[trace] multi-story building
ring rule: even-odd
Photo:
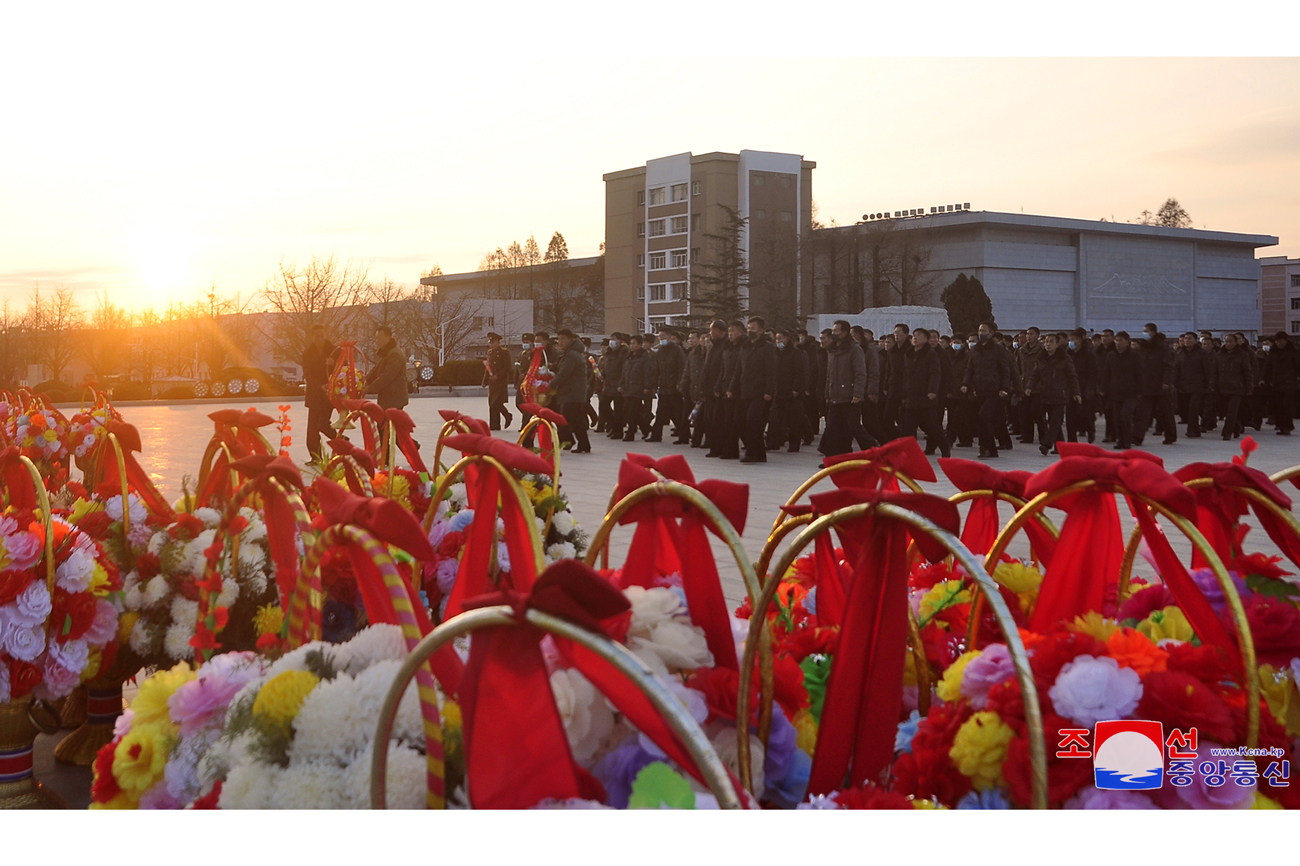
[[[697,155],[688,152],[651,160],[642,166],[606,174],[605,330],[643,331],[662,325],[698,321],[702,316],[692,300],[700,298],[703,277],[723,256],[721,248],[732,213],[745,222],[737,237],[750,277],[739,286],[740,308],[768,315],[800,313],[811,278],[810,262],[802,256],[803,239],[811,233],[811,172],[817,165],[799,155],[743,150],[737,154],[716,152]]]
[[[1254,258],[1257,249],[1278,244],[1274,236],[972,210],[946,206],[872,217],[857,225],[819,229],[808,246],[814,265],[814,289],[808,293],[816,313],[857,313],[865,308],[907,304],[939,306],[941,291],[960,274],[979,279],[991,301],[998,324],[1006,330],[1028,327],[1141,330],[1146,321],[1156,322],[1167,335],[1191,330],[1242,331],[1253,338],[1261,329],[1260,288],[1261,261]]]
[[[1259,298],[1261,315],[1261,332],[1267,336],[1281,331],[1293,335],[1300,335],[1300,259],[1290,259],[1285,256],[1260,258]]]

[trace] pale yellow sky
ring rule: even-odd
[[[191,299],[214,282],[222,292],[253,293],[280,261],[333,253],[372,263],[372,275],[411,284],[434,262],[447,271],[472,270],[488,250],[534,233],[542,247],[555,229],[564,232],[572,256],[594,255],[603,237],[603,173],[681,151],[756,149],[795,152],[818,162],[812,188],[823,218],[851,222],[864,212],[970,201],[971,208],[1122,220],[1177,196],[1201,228],[1277,235],[1281,245],[1259,253],[1300,255],[1300,61],[1293,59],[916,59],[682,58],[632,51],[636,38],[626,31],[588,31],[544,57],[493,48],[492,32],[479,18],[469,34],[334,8],[315,16],[234,12],[220,20],[80,16],[75,22],[29,19],[21,45],[0,59],[4,96],[0,143],[0,297],[20,301],[32,285],[70,285],[89,303],[100,288],[128,307]],[[628,45],[613,58],[576,55]],[[687,50],[708,51],[709,40],[693,39]]]

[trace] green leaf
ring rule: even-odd
[[[662,804],[672,809],[694,810],[695,806],[695,794],[685,779],[664,762],[653,762],[642,769],[637,775],[633,783],[629,803],[629,809],[659,809]]]
[[[804,685],[809,697],[809,712],[819,724],[832,661],[832,656],[818,654],[806,657],[800,665],[804,673]]]
[[[1300,595],[1300,588],[1284,580],[1280,580],[1257,574],[1251,574],[1246,577],[1247,588],[1260,594],[1272,596],[1282,600],[1288,600],[1290,596]]]

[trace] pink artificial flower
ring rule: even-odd
[[[1004,644],[991,644],[979,656],[968,663],[963,672],[960,688],[961,694],[971,700],[972,706],[979,710],[984,708],[989,690],[995,686],[1015,678],[1016,673],[1014,664],[1007,648]]]
[[[96,646],[103,646],[113,639],[116,634],[118,626],[118,614],[112,603],[104,599],[97,599],[96,610],[94,622],[84,635],[85,640]]]

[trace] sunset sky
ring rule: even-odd
[[[1286,59],[983,59],[678,57],[632,49],[641,38],[629,27],[569,31],[550,22],[535,40],[514,35],[497,44],[488,19],[366,15],[326,4],[273,14],[234,6],[218,21],[162,6],[149,15],[92,11],[60,21],[42,12],[20,12],[0,62],[4,93],[0,143],[0,296],[20,304],[32,286],[70,285],[88,306],[99,289],[132,308],[194,298],[214,283],[220,292],[249,295],[261,287],[280,261],[332,253],[370,263],[372,276],[412,284],[435,262],[448,272],[473,270],[487,251],[533,233],[544,250],[552,231],[564,232],[572,256],[594,255],[603,239],[603,174],[676,152],[751,149],[795,152],[818,162],[812,189],[823,219],[850,223],[864,212],[965,201],[977,209],[1125,220],[1176,196],[1201,228],[1277,235],[1281,245],[1258,254],[1300,256],[1300,60]],[[708,54],[711,41],[692,37],[677,48]],[[781,33],[776,23],[760,41],[718,44],[771,46]]]

